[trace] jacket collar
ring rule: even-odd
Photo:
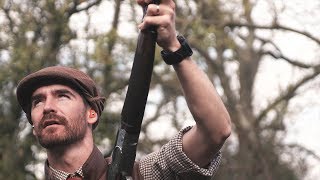
[[[108,163],[105,159],[103,155],[95,145],[93,149],[93,150],[86,162],[83,164],[82,168],[83,174],[85,179],[91,180],[95,180],[102,179],[102,177],[106,177],[107,167],[108,167]],[[51,169],[50,170],[49,165],[48,160],[47,160],[44,167],[45,171],[45,179],[48,180],[53,180],[56,178],[54,177],[53,177]]]

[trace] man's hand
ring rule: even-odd
[[[159,5],[153,4],[149,4],[153,1],[151,0],[137,0],[137,3],[143,7],[147,7],[147,11],[142,23],[138,26],[140,30],[146,29],[147,28],[151,26],[156,26],[157,31],[158,35],[157,36],[157,44],[161,47],[166,50],[173,51],[175,51],[180,48],[180,44],[176,37],[175,18],[175,3],[171,0],[162,0],[160,4]]]

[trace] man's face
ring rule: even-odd
[[[87,109],[81,96],[75,91],[67,86],[61,85],[50,85],[38,88],[32,95],[31,100],[31,116],[33,123],[34,127],[33,132],[36,137],[41,145],[46,148],[52,148],[72,144],[77,142],[81,140],[85,137],[86,132],[88,128],[87,118]]]

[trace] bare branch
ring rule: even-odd
[[[283,55],[284,54],[277,54],[273,52],[269,51],[266,51],[262,53],[265,54],[266,54],[271,56],[275,58],[276,59],[282,59],[286,61],[294,66],[296,66],[302,68],[308,68],[306,69],[314,67],[314,65],[311,65],[296,61],[293,60],[288,57]]]
[[[310,155],[320,162],[320,157],[313,151],[309,149],[307,149],[307,148],[295,143],[291,143],[293,144],[288,144],[287,147],[292,148],[296,148],[300,150],[301,151],[303,151]]]
[[[96,5],[101,4],[99,3],[103,0],[98,0],[88,3],[85,7],[81,8],[78,9],[77,7],[80,3],[79,4],[79,0],[74,0],[73,2],[73,6],[68,9],[67,13],[68,17],[69,17],[74,14],[79,12],[87,10]]]
[[[278,97],[270,104],[263,110],[260,113],[257,117],[257,122],[258,122],[264,118],[268,113],[271,110],[277,106],[280,102],[285,101],[289,101],[294,95],[295,97],[295,93],[299,87],[300,87],[320,74],[320,66],[316,66],[314,69],[314,72],[311,74],[306,76],[296,83],[288,87],[286,92],[280,94],[280,96]]]
[[[234,22],[230,22],[223,25],[226,27],[234,28],[237,27],[246,27],[256,29],[268,29],[273,30],[277,29],[280,30],[284,30],[294,32],[298,34],[304,35],[305,36],[316,42],[316,43],[320,45],[320,39],[319,39],[308,32],[304,31],[302,31],[285,26],[281,25],[280,25],[276,23],[270,26],[257,25],[253,24],[243,23]]]
[[[257,38],[264,44],[269,44],[273,46],[276,50],[275,52],[269,51],[271,50],[263,51],[262,49],[262,55],[269,55],[276,59],[282,59],[286,61],[290,64],[294,66],[296,66],[302,68],[309,69],[307,68],[312,68],[319,65],[313,65],[300,62],[297,60],[293,60],[293,59],[288,57],[288,56],[283,55],[280,49],[275,43],[270,40],[265,39],[260,37],[255,37]]]

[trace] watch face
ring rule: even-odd
[[[193,52],[186,40],[183,36],[178,36],[178,39],[181,44],[182,47],[181,48],[182,52],[181,52],[184,57],[184,58],[192,55],[193,53]]]
[[[187,55],[190,56],[194,53],[193,52],[189,45],[190,44],[185,43],[186,47],[185,45],[187,51]]]

